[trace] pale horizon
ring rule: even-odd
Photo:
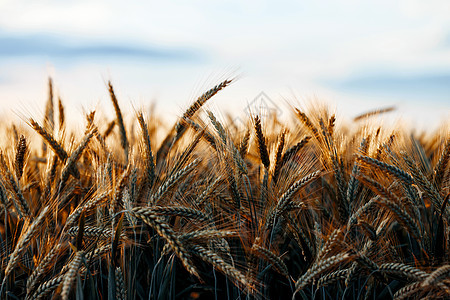
[[[154,100],[161,114],[170,118],[178,117],[195,97],[227,77],[239,77],[237,81],[211,101],[211,107],[239,114],[260,92],[265,92],[272,100],[281,103],[285,101],[318,98],[329,103],[348,118],[371,109],[394,105],[398,109],[393,115],[401,117],[419,127],[436,126],[448,118],[450,109],[450,4],[446,1],[401,1],[397,3],[360,1],[332,1],[300,3],[293,1],[251,1],[243,3],[236,1],[194,1],[188,4],[181,1],[166,3],[140,1],[133,5],[114,1],[45,1],[38,3],[31,1],[1,1],[0,6],[0,101],[2,115],[30,113],[34,116],[41,114],[46,100],[48,75],[53,78],[56,91],[74,115],[81,115],[83,110],[99,107],[111,110],[105,83],[109,80],[113,82],[124,110],[132,112],[136,107],[148,106]]]

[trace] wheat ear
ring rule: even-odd
[[[17,181],[19,181],[22,176],[23,172],[25,157],[25,156],[27,152],[27,143],[25,138],[22,134],[21,136],[16,150],[15,163],[15,170]]]
[[[113,104],[116,115],[117,121],[119,128],[121,141],[121,145],[123,149],[125,154],[125,157],[128,161],[128,152],[129,144],[125,127],[121,111],[111,82],[109,80],[108,85],[111,100]]]
[[[434,183],[435,181],[437,187],[440,187],[442,183],[443,178],[450,159],[450,139],[447,139],[447,142],[439,159],[434,169],[433,175]]]
[[[390,112],[396,109],[395,108],[393,105],[392,107],[388,107],[375,110],[364,113],[355,117],[355,118],[352,120],[356,122],[361,120],[366,119],[373,116],[389,112]]]
[[[53,94],[53,83],[51,78],[49,78],[48,81],[48,90],[49,88],[48,98],[46,104],[45,110],[44,125],[48,130],[53,131],[54,127],[54,115]]]
[[[115,270],[115,274],[116,292],[116,299],[119,300],[125,300],[126,298],[126,293],[124,280],[122,271],[120,267],[117,267]]]
[[[26,288],[27,286],[27,294],[29,294],[37,283],[40,278],[44,273],[48,266],[52,263],[54,263],[53,260],[59,252],[61,248],[61,244],[57,244],[57,245],[51,248],[51,249],[39,263],[28,278]]]
[[[190,119],[204,104],[207,101],[220,91],[230,84],[233,80],[224,80],[224,81],[214,87],[203,94],[186,110],[181,119],[182,120],[186,119]],[[182,134],[185,130],[185,126],[182,122],[178,122],[176,125],[175,130],[178,136]]]
[[[53,135],[52,135],[48,132],[35,121],[32,119],[29,120],[31,126],[49,145],[61,161],[65,162],[68,157],[67,153],[59,143],[54,139]]]
[[[295,107],[295,111],[297,116],[304,125],[312,134],[316,139],[318,141],[320,141],[320,138],[319,133],[317,129],[312,123],[308,116],[303,112],[296,108]]]
[[[203,133],[202,136],[210,145],[214,150],[217,150],[216,143],[215,139],[212,134],[204,130],[206,129],[202,127],[191,119],[184,119],[185,122],[195,131],[199,133],[201,132]]]
[[[107,127],[103,134],[102,135],[103,139],[105,139],[112,133],[114,128],[117,123],[116,120],[113,120],[109,122]]]
[[[370,157],[362,155],[361,155],[357,157],[358,160],[368,164],[399,179],[403,181],[408,184],[413,184],[414,182],[413,178],[409,174],[395,166],[391,165]]]
[[[398,300],[402,300],[408,298],[413,294],[417,292],[423,288],[421,288],[421,284],[420,282],[416,282],[408,285],[400,289],[393,295],[393,299]],[[419,297],[414,297],[417,298]]]
[[[229,276],[234,279],[245,287],[252,289],[252,282],[249,281],[246,276],[234,268],[215,253],[198,245],[190,245],[189,250],[194,253],[206,261],[210,263],[216,268],[223,272],[225,275]]]
[[[210,229],[212,230],[202,230],[198,231],[198,230],[180,235],[179,237],[181,241],[203,240],[205,241],[208,240],[221,238],[220,239],[231,237],[235,237],[238,236],[238,233],[234,231],[230,231],[220,230]]]
[[[266,169],[269,169],[270,163],[269,155],[268,152],[266,142],[264,135],[262,131],[261,121],[258,115],[254,119],[254,127],[256,134],[259,153],[262,163]]]
[[[60,132],[64,127],[65,123],[65,116],[64,107],[61,98],[59,98],[58,101],[59,120],[59,128]]]
[[[34,293],[33,295],[27,297],[27,299],[33,300],[37,300],[44,299],[50,293],[54,290],[63,282],[64,277],[65,276],[61,275],[52,279],[41,284]]]
[[[326,270],[331,268],[336,265],[340,264],[352,257],[349,254],[346,253],[342,254],[338,254],[327,259],[321,261],[314,265],[303,275],[295,282],[296,293],[301,290],[320,274]]]
[[[338,270],[321,277],[320,278],[317,282],[317,288],[332,284],[338,281],[343,280],[346,278],[349,270],[347,269],[343,269],[345,270]]]
[[[347,203],[351,206],[352,206],[354,199],[356,195],[356,191],[358,188],[358,182],[356,178],[360,171],[360,167],[355,160],[350,179],[348,183],[347,191],[346,195]],[[361,143],[360,146],[360,151],[365,154],[366,154],[368,145],[368,138],[364,138]]]
[[[76,219],[80,216],[83,210],[87,212],[88,211],[96,207],[102,201],[109,196],[110,192],[111,191],[107,191],[97,196],[93,198],[92,198],[85,203],[79,206],[67,217],[65,225],[66,228],[71,226]]]
[[[292,198],[300,189],[308,184],[319,176],[320,171],[316,171],[311,173],[299,180],[292,184],[287,191],[282,194],[277,203],[277,204],[268,218],[268,224],[270,227],[276,218],[284,213],[292,200]]]
[[[287,278],[289,278],[289,273],[288,269],[286,265],[280,257],[272,252],[270,250],[258,245],[259,244],[254,244],[251,249],[255,254],[262,257],[268,262],[281,274]]]
[[[239,145],[239,153],[242,158],[246,158],[245,157],[247,153],[249,144],[250,136],[250,130],[247,130]]]
[[[17,202],[13,199],[15,206],[16,204],[16,209],[18,209],[20,215],[23,216],[30,216],[31,212],[28,204],[26,200],[23,195],[21,190],[12,173],[10,172],[2,154],[0,154],[1,167],[2,167],[5,177],[6,175],[7,182],[12,190]]]
[[[200,278],[198,273],[191,261],[191,257],[182,243],[173,230],[169,226],[167,223],[163,222],[161,218],[156,215],[150,209],[138,207],[132,209],[129,213],[136,217],[140,219],[157,231],[160,236],[165,239],[171,248],[180,260],[188,272],[192,274],[198,278]]]
[[[310,136],[306,136],[299,142],[295,145],[286,150],[286,151],[283,156],[282,161],[282,166],[288,162],[291,159],[302,149],[307,145],[311,138]]]
[[[282,166],[282,154],[285,142],[285,131],[283,131],[280,136],[279,141],[277,147],[275,159],[275,165],[273,173],[273,177],[272,179],[274,183],[276,183],[278,179],[279,174]]]
[[[384,263],[380,265],[379,266],[379,271],[388,274],[400,275],[416,281],[420,281],[423,280],[429,276],[429,274],[423,271],[408,265],[406,265],[402,263]]]
[[[83,258],[84,256],[84,251],[77,251],[74,256],[74,257],[69,266],[68,272],[64,275],[64,279],[62,285],[61,297],[63,300],[67,300],[69,297],[69,295],[71,287],[75,280]]]
[[[4,280],[7,278],[16,265],[20,256],[28,244],[32,239],[32,238],[36,238],[35,235],[41,229],[41,225],[44,221],[49,208],[49,206],[46,206],[39,215],[33,222],[24,234],[22,235],[17,243],[15,248],[13,252],[10,256],[9,261],[6,267],[5,271]]]
[[[68,179],[70,174],[79,174],[79,172],[73,170],[76,169],[76,164],[79,159],[80,158],[82,153],[87,146],[94,134],[94,132],[90,130],[85,136],[81,142],[76,149],[75,149],[67,160],[65,165],[64,168],[61,173],[60,186],[59,190],[61,191],[62,188]]]
[[[199,221],[205,222],[209,222],[211,220],[209,216],[202,212],[196,209],[187,207],[179,206],[164,207],[160,206],[154,206],[149,209],[156,215],[171,216],[179,216],[184,217],[190,219],[195,219]]]
[[[147,125],[143,117],[142,113],[139,113],[137,117],[140,126],[142,131],[143,139],[145,146],[145,173],[146,175],[144,180],[145,183],[143,189],[146,190],[152,186],[156,177],[155,172],[155,164],[152,150],[151,146],[150,137]]]
[[[442,279],[449,279],[450,275],[450,265],[445,265],[439,267],[439,268],[434,271],[423,281],[422,286],[423,287],[429,286],[438,285],[440,284]]]
[[[381,196],[378,198],[374,198],[374,201],[383,207],[384,207],[393,213],[396,218],[411,234],[415,238],[420,242],[420,230],[417,225],[413,218],[398,204],[399,200],[390,191],[380,184],[364,175],[360,175],[357,179],[366,184],[366,185],[374,192]]]
[[[324,258],[331,250],[334,247],[342,233],[341,229],[334,229],[332,233],[329,236],[327,240],[317,253],[316,256],[315,263],[316,263]]]
[[[409,158],[407,154],[403,152],[402,156],[408,167],[413,176],[413,178],[416,183],[425,193],[429,198],[437,212],[440,213],[440,208],[442,204],[443,200],[437,189],[435,187],[427,178],[414,162]]]
[[[176,183],[180,181],[188,174],[198,165],[200,161],[199,159],[195,159],[195,160],[165,180],[164,182],[152,196],[150,200],[150,204],[157,204],[160,199],[164,197],[175,185]]]

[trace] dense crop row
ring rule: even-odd
[[[274,116],[250,116],[245,126],[219,120],[217,116],[203,109],[203,104],[231,82],[225,80],[198,98],[161,141],[156,140],[160,119],[137,112],[133,122],[125,123],[111,83],[108,90],[117,116],[110,123],[97,121],[95,111],[87,114],[85,134],[76,134],[66,127],[64,107],[60,99],[56,110],[50,80],[50,91],[43,122],[28,119],[29,131],[4,124],[2,128],[15,146],[5,143],[1,145],[0,170],[0,210],[1,298],[62,299],[286,299],[295,298],[342,299],[397,299],[427,297],[450,297],[450,207],[448,203],[450,188],[450,131],[448,127],[418,135],[407,129],[392,130],[374,125],[370,120],[376,112],[357,117],[352,125],[337,126],[333,115],[323,109],[305,111],[293,108],[293,120],[281,120]]]

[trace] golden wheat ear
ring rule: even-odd
[[[178,123],[176,124],[175,129],[177,136],[182,134],[186,128],[184,123],[183,120],[188,119],[189,119],[211,98],[221,90],[230,85],[233,80],[234,79],[229,79],[231,80],[225,80],[219,84],[215,86],[200,96],[185,112]]]
[[[144,174],[145,174],[144,182],[142,188],[143,193],[146,193],[148,189],[152,187],[156,178],[155,169],[155,164],[151,145],[150,136],[147,125],[142,114],[143,113],[138,113],[137,118],[142,131],[142,138],[145,146],[144,150],[145,156],[145,170]]]
[[[259,117],[260,116],[255,116],[253,120],[254,122],[254,127],[257,139],[257,144],[261,161],[265,168],[269,170],[270,162],[269,156],[268,152],[266,142],[264,135],[262,131],[261,121]]]
[[[56,140],[51,133],[50,133],[36,122],[35,120],[31,119],[29,121],[30,126],[44,139],[44,140],[52,149],[54,152],[62,162],[65,162],[68,157],[67,153],[62,146]]]
[[[111,82],[109,80],[108,85],[108,86],[110,97],[110,98],[114,107],[117,123],[119,127],[121,145],[124,151],[124,154],[127,161],[128,161],[129,143],[127,136],[127,134],[124,123],[122,113]]]
[[[22,134],[21,136],[16,149],[15,164],[15,171],[17,180],[19,181],[22,176],[27,152],[28,151],[28,147],[26,139]]]

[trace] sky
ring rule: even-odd
[[[212,108],[242,114],[262,91],[275,105],[284,106],[288,103],[302,103],[318,99],[335,107],[338,113],[350,118],[368,110],[394,105],[398,108],[394,115],[423,128],[436,126],[450,115],[450,0],[371,1],[287,1],[205,1],[201,0],[185,1],[53,1],[16,1],[0,0],[0,115],[41,116],[46,99],[48,75],[54,79],[56,92],[62,99],[74,120],[85,111],[97,108],[113,114],[105,85],[109,79],[113,82],[122,107],[130,112],[148,106],[155,100],[158,112],[170,119],[181,115],[193,100],[203,92],[228,77],[237,77],[236,81],[213,100]]]

